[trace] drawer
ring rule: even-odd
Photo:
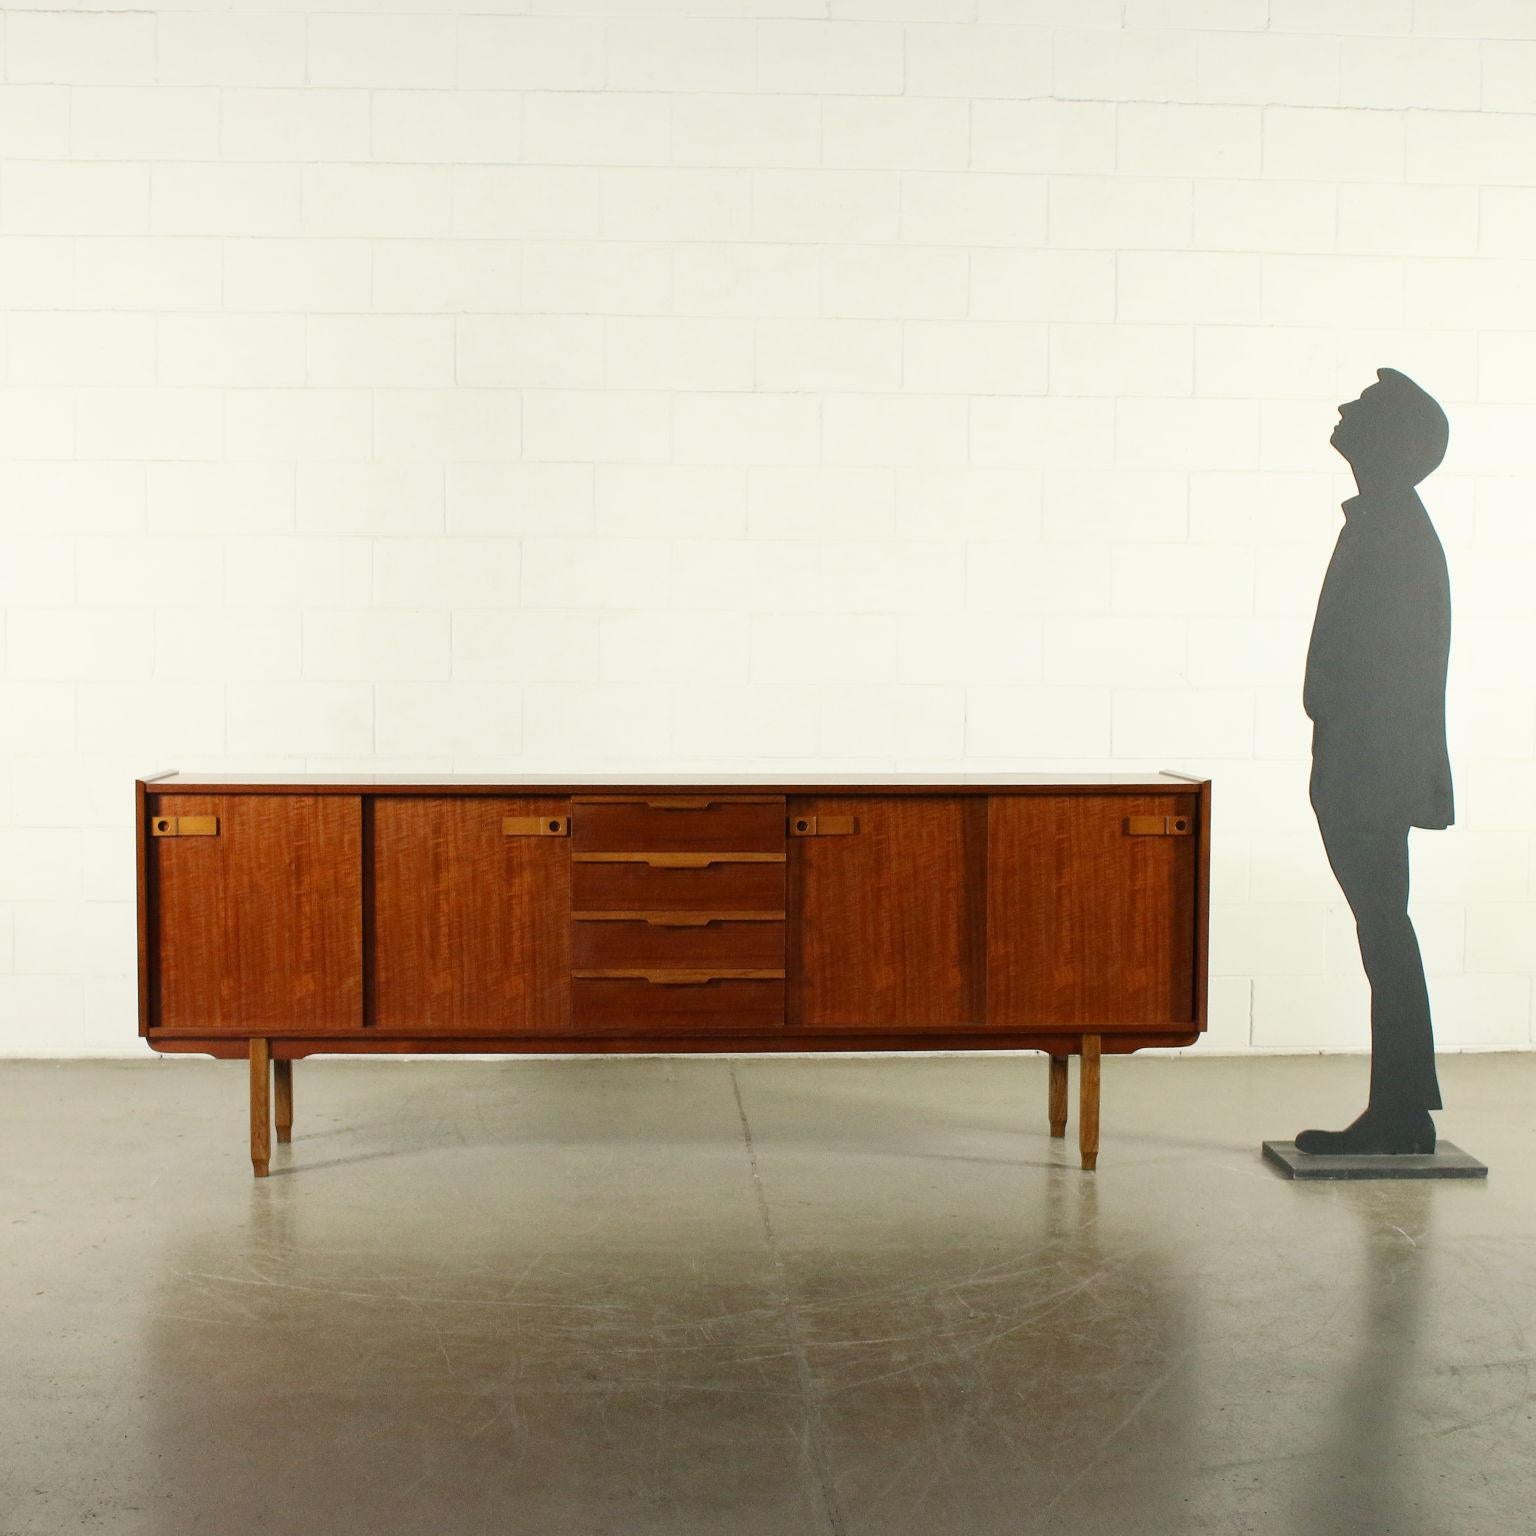
[[[784,1025],[784,983],[782,978],[727,978],[695,979],[682,984],[648,980],[642,977],[575,977],[571,984],[573,1026],[639,1033],[658,1030],[778,1029]]]
[[[781,860],[721,860],[699,865],[654,863],[624,859],[613,860],[573,853],[571,868],[573,911],[783,911],[785,907],[785,863]]]
[[[657,794],[654,798],[607,796],[575,797],[572,802],[572,851],[662,851],[783,852],[785,844],[785,799],[781,796],[725,796],[717,797]]]
[[[664,968],[782,969],[784,965],[784,922],[778,913],[755,921],[702,913],[650,913],[624,917],[586,915],[577,912],[571,928],[572,968]]]

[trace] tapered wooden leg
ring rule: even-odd
[[[266,1038],[252,1038],[249,1047],[250,1089],[250,1129],[251,1157],[254,1175],[259,1178],[267,1176],[269,1171],[271,1110],[270,1079],[270,1046]]]
[[[1049,1059],[1049,1097],[1048,1108],[1051,1138],[1064,1138],[1068,1115],[1068,1057],[1052,1055]]]
[[[1084,1035],[1081,1045],[1080,1080],[1080,1111],[1079,1138],[1082,1169],[1092,1172],[1096,1167],[1099,1138],[1100,1087],[1100,1055],[1101,1041],[1099,1035]]]
[[[279,1143],[290,1143],[293,1117],[292,1060],[274,1060],[273,1065],[276,1138]]]

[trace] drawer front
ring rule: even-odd
[[[650,981],[639,977],[599,978],[577,976],[572,979],[572,1025],[620,1033],[644,1033],[660,1030],[767,1030],[780,1028],[784,1022],[784,983],[782,979],[714,979],[679,985]]]
[[[663,914],[651,914],[652,920],[638,917],[625,920],[578,918],[572,923],[572,964],[575,969],[608,968],[664,968],[782,969],[784,964],[784,923],[777,917],[761,920],[734,920],[701,914],[679,914],[682,923],[667,921]]]
[[[719,797],[657,795],[653,798],[592,796],[573,799],[572,851],[662,851],[783,852],[785,843],[785,802],[783,796]]]
[[[671,867],[635,862],[584,860],[574,854],[571,868],[573,909],[579,911],[783,911],[785,907],[785,864],[781,861],[757,862],[720,862],[697,868]]]

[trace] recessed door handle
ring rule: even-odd
[[[788,819],[788,829],[791,835],[801,837],[851,834],[857,832],[857,818],[853,816],[818,815],[793,816]]]
[[[1126,818],[1125,830],[1127,835],[1154,836],[1190,836],[1193,828],[1193,817],[1187,816],[1130,816]]]
[[[183,815],[179,816],[156,816],[151,818],[150,827],[151,837],[158,838],[197,836],[217,836],[219,832],[219,817],[212,815]]]
[[[504,817],[502,823],[503,836],[564,836],[569,834],[570,817],[562,816],[536,816]]]

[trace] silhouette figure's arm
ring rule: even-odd
[[[1358,707],[1362,653],[1372,648],[1366,633],[1375,601],[1373,574],[1358,532],[1347,527],[1340,535],[1322,583],[1308,649],[1303,698],[1305,713],[1317,723],[1347,715]]]

